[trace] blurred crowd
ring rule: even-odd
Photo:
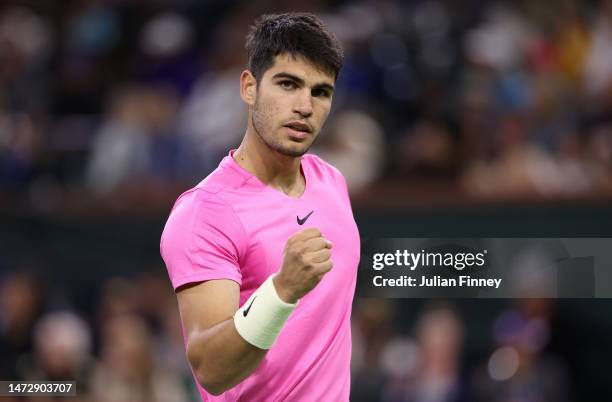
[[[0,356],[0,379],[19,381],[77,381],[78,396],[64,400],[95,402],[177,402],[200,401],[186,360],[175,297],[164,275],[140,274],[133,277],[111,277],[104,281],[94,294],[89,294],[84,304],[75,296],[61,295],[32,275],[22,272],[5,275],[0,283]],[[417,302],[412,300],[398,303],[383,299],[361,299],[356,302],[353,317],[352,402],[557,402],[572,401],[571,378],[566,362],[550,348],[554,302],[550,299],[527,299],[495,306],[490,318],[471,316],[471,320],[452,305],[445,302]],[[64,399],[35,397],[31,401],[55,401]],[[400,310],[409,305],[415,314]],[[29,400],[20,397],[13,400]]]
[[[76,381],[77,397],[43,399],[39,396],[33,397],[31,401],[66,400],[96,402],[183,402],[200,400],[185,355],[176,299],[164,277],[144,274],[131,278],[112,277],[102,283],[96,295],[91,295],[79,306],[76,299],[66,294],[60,296],[41,282],[40,278],[24,273],[12,273],[5,276],[0,284],[0,306],[4,312],[0,320],[0,379],[16,381]],[[29,400],[17,396],[15,401]]]
[[[364,299],[357,306],[354,322],[353,386],[350,400],[360,402],[492,402],[573,401],[570,378],[566,362],[549,350],[553,304],[550,299],[523,299],[499,311],[494,319],[483,327],[485,345],[479,345],[479,357],[466,360],[465,319],[449,304],[438,302],[428,304],[419,314],[413,329],[401,332],[396,324],[399,313],[392,311],[400,305],[381,299]]]
[[[257,14],[305,9],[318,13],[343,42],[347,61],[338,81],[334,110],[314,151],[342,169],[354,193],[383,180],[438,182],[452,193],[475,197],[537,197],[554,198],[612,195],[612,0],[510,1],[469,0],[373,1],[265,1],[73,0],[60,2],[50,1],[5,0],[0,7],[0,190],[36,207],[51,209],[62,205],[68,196],[119,197],[128,193],[153,202],[146,194],[191,186],[213,169],[230,148],[237,146],[245,129],[245,109],[238,92],[238,77],[245,64],[244,35]]]

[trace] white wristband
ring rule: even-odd
[[[280,331],[288,317],[295,308],[297,304],[286,303],[278,296],[272,280],[275,275],[271,275],[251,296],[242,307],[237,310],[234,316],[234,320],[235,326],[239,334],[249,343],[261,349],[270,349],[274,343]]]

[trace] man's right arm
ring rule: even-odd
[[[187,357],[200,384],[211,394],[218,395],[233,387],[250,375],[257,367],[265,355],[269,346],[255,347],[252,343],[258,344],[262,339],[259,334],[250,334],[248,328],[241,330],[250,343],[237,331],[234,316],[239,306],[240,289],[236,281],[222,279],[207,281],[181,287],[176,291],[182,323],[187,339]],[[294,303],[315,287],[332,267],[331,256],[331,243],[325,239],[318,229],[307,229],[289,238],[285,247],[283,264],[280,270],[268,284],[259,288],[262,299],[270,300],[270,291],[278,304]],[[279,325],[273,312],[264,310],[259,315],[261,320],[256,327],[265,329],[267,325]],[[262,300],[253,309],[257,309],[267,304]],[[274,338],[268,338],[264,344],[272,345]],[[258,318],[255,310],[248,319]],[[270,333],[278,333],[279,327]],[[249,308],[254,306],[251,302]]]

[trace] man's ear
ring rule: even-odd
[[[249,70],[245,70],[241,73],[240,80],[240,94],[242,98],[248,106],[253,106],[255,103],[257,93],[257,83],[256,79],[253,75]]]

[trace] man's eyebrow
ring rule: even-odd
[[[272,77],[272,79],[284,78],[292,80],[301,85],[304,85],[304,80],[292,74],[284,72],[279,72]]]
[[[317,84],[312,88],[315,89],[321,89],[329,91],[331,93],[335,92],[334,91],[334,86],[330,84],[326,83],[319,83],[321,84]]]
[[[289,79],[294,81],[298,84],[300,85],[304,85],[305,84],[304,80],[292,74],[284,72],[280,72],[274,75],[273,75],[272,79],[277,79],[282,78]],[[322,82],[324,83],[318,83],[313,86],[313,89],[324,89],[328,90],[332,92],[334,91],[334,86],[328,83]]]

